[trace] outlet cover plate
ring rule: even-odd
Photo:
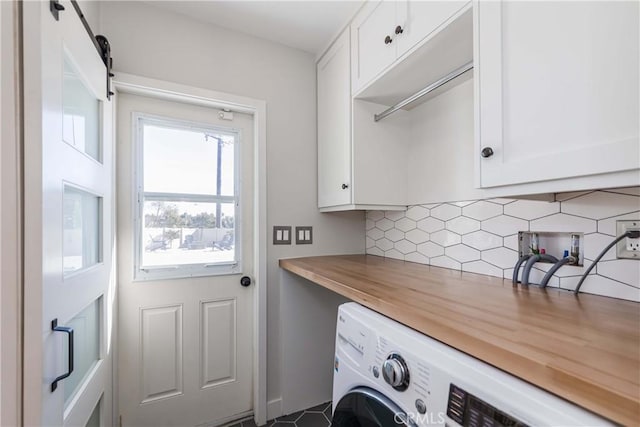
[[[631,259],[640,260],[640,238],[635,239],[625,238],[617,243],[616,248],[616,254],[618,259]],[[640,230],[640,220],[617,220],[616,223],[617,235],[619,236],[630,230]]]

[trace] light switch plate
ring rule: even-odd
[[[313,239],[312,238],[312,226],[296,226],[295,229],[296,245],[305,244],[312,244]]]
[[[292,227],[290,226],[273,226],[273,245],[290,245],[291,241]]]

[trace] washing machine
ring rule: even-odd
[[[337,326],[333,389],[333,427],[456,426],[488,427],[493,426],[605,426],[614,424],[594,414],[403,325],[355,303],[347,303],[339,307]]]

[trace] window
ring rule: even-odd
[[[102,205],[101,198],[66,184],[63,190],[63,267],[65,276],[91,267],[103,261],[101,257],[102,237],[101,233],[102,223]]]
[[[171,278],[235,273],[239,271],[240,253],[238,245],[239,235],[238,172],[238,133],[230,130],[141,114],[134,115],[138,156],[137,169],[137,200],[136,279]]]

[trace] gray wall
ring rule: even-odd
[[[270,231],[273,225],[310,225],[314,227],[314,244],[302,246],[268,246],[268,375],[268,400],[280,399],[281,393],[281,366],[280,291],[278,259],[308,255],[364,252],[364,216],[361,212],[321,214],[317,211],[317,181],[315,59],[311,54],[177,15],[146,3],[109,1],[100,3],[100,32],[110,39],[115,70],[123,72],[265,100],[267,104],[267,149],[268,197],[267,220]]]

